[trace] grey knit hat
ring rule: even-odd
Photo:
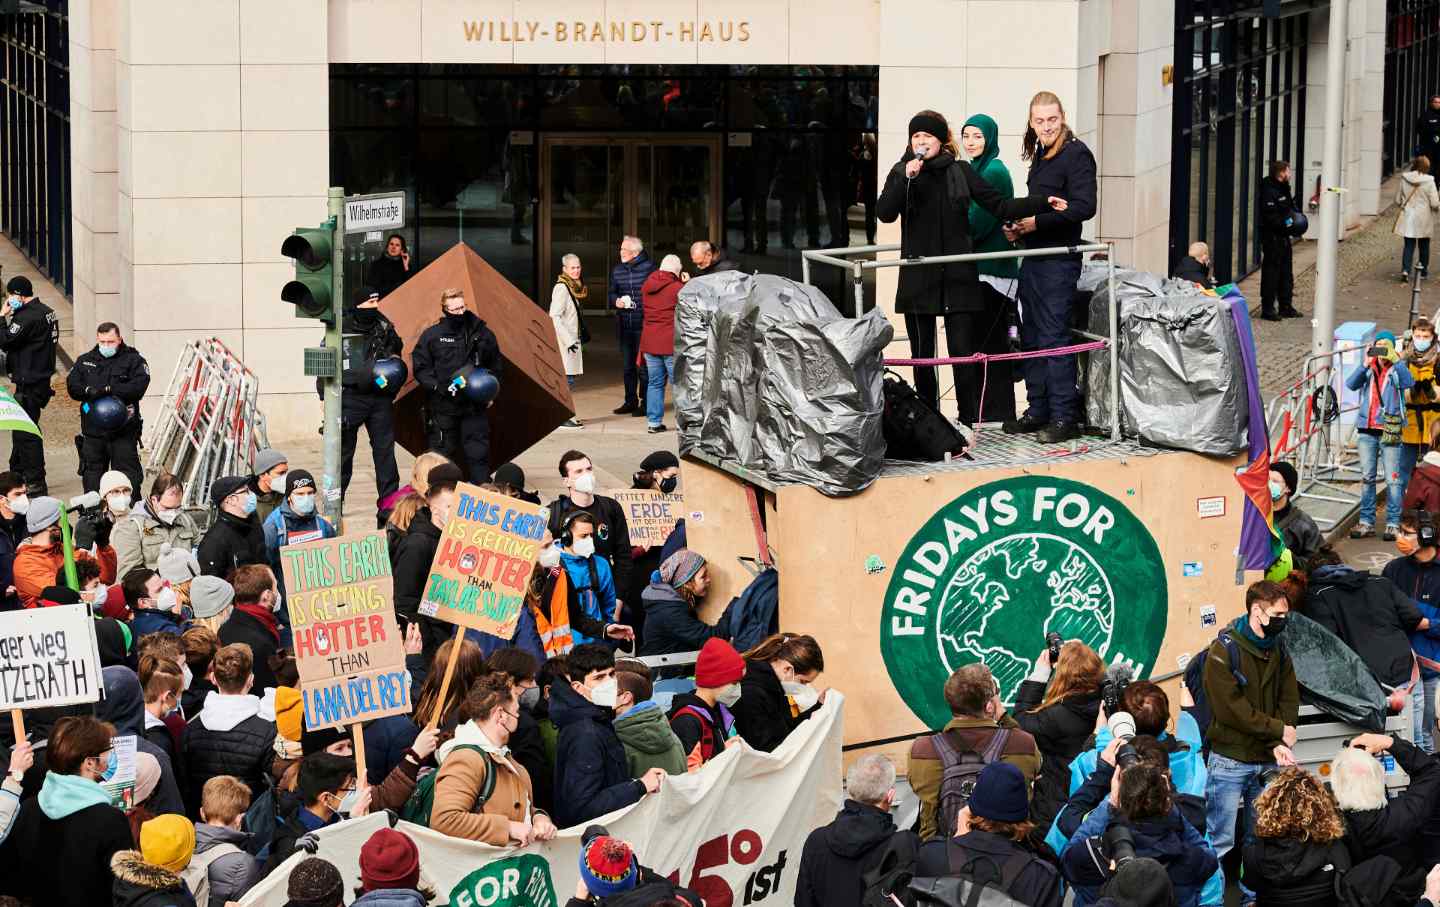
[[[681,549],[675,552],[661,564],[659,571],[660,578],[662,582],[675,588],[682,586],[695,576],[705,564],[705,559],[699,554],[688,549]]]
[[[56,524],[60,518],[62,512],[61,503],[57,498],[46,496],[42,496],[33,499],[26,513],[26,525],[28,534],[35,534]]]
[[[195,618],[211,618],[221,613],[234,602],[235,591],[232,585],[219,577],[204,575],[193,578],[189,591],[191,607]]]
[[[261,475],[269,471],[278,465],[288,463],[288,457],[282,452],[272,448],[267,448],[256,453],[254,457],[252,467],[255,475]]]
[[[297,907],[335,907],[343,904],[344,883],[339,871],[333,864],[322,858],[308,857],[297,864],[291,872],[287,884],[287,895],[291,903]]]
[[[163,543],[156,564],[156,571],[161,578],[173,584],[177,584],[192,580],[199,575],[201,571],[198,560],[189,548],[176,548],[167,543]]]

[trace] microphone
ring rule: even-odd
[[[69,499],[67,509],[69,511],[98,508],[100,505],[100,498],[98,492],[87,492]]]
[[[928,145],[923,145],[913,150],[914,158],[912,159],[923,161],[928,153]],[[907,179],[914,179],[914,176],[908,176]]]

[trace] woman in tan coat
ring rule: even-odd
[[[536,840],[550,840],[557,831],[547,815],[533,808],[532,783],[526,769],[511,756],[507,743],[519,721],[520,707],[508,676],[494,673],[475,682],[466,698],[465,711],[470,717],[438,751],[440,766],[435,785],[430,827],[444,834],[499,846],[514,843],[522,846]],[[486,798],[487,776],[494,772],[493,788]]]

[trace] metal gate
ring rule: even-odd
[[[0,118],[0,227],[52,282],[68,293],[72,285],[73,254],[71,204],[68,42],[68,0],[47,0],[21,4],[22,12],[0,15]]]

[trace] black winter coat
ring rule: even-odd
[[[183,745],[187,761],[187,789],[186,802],[190,805],[191,815],[197,815],[204,783],[214,776],[232,775],[244,782],[251,790],[252,802],[267,789],[265,774],[273,760],[273,746],[276,733],[275,723],[255,715],[245,719],[229,730],[212,730],[204,726],[201,715],[187,723]]]
[[[1423,875],[1433,863],[1429,861],[1435,840],[1429,827],[1436,802],[1440,794],[1440,762],[1405,740],[1394,736],[1389,751],[1400,768],[1411,777],[1407,789],[1378,809],[1342,811],[1346,828],[1345,841],[1355,864],[1377,855],[1389,856],[1398,862],[1408,877],[1423,862],[1424,867],[1411,883],[1423,887]]]
[[[56,370],[56,353],[59,337],[59,321],[53,310],[37,299],[32,299],[11,315],[8,328],[0,328],[0,350],[6,354],[6,369],[16,384],[49,383]]]
[[[1431,163],[1431,170],[1433,174],[1440,165],[1440,110],[1436,110],[1428,104],[1417,118],[1415,126],[1416,138],[1416,154],[1428,157]]]
[[[499,378],[503,368],[503,358],[495,334],[475,313],[468,310],[458,318],[442,315],[441,319],[422,333],[412,350],[412,374],[416,381],[430,393],[432,402],[455,402],[444,391],[456,373],[466,366],[475,366],[487,369]]]
[[[1094,155],[1084,142],[1070,136],[1055,156],[1047,160],[1043,151],[1032,161],[1027,180],[1027,191],[1033,197],[1044,199],[1050,196],[1058,196],[1067,200],[1067,209],[1063,212],[1045,210],[1036,215],[1036,231],[1022,237],[1028,249],[1075,245],[1083,242],[1083,223],[1096,216],[1098,194],[1097,167]]]
[[[644,783],[630,777],[624,747],[612,725],[614,714],[612,709],[596,706],[582,697],[562,678],[553,682],[550,689],[549,716],[558,729],[555,763],[554,820],[557,827],[564,828],[585,823],[596,817],[637,802],[645,793]]]
[[[366,277],[366,283],[378,292],[382,298],[386,296],[408,279],[412,271],[407,271],[401,258],[383,254],[370,264]]]
[[[1243,879],[1256,894],[1256,907],[1337,907],[1335,891],[1336,874],[1346,872],[1353,863],[1343,840],[1324,845],[1289,838],[1281,839],[1253,838],[1243,848]]]
[[[1097,760],[1096,768],[1080,787],[1071,796],[1055,820],[1055,826],[1067,840],[1072,837],[1090,811],[1100,804],[1110,793],[1114,767],[1103,760]],[[1207,826],[1206,803],[1204,796],[1179,793],[1171,783],[1171,799],[1183,818],[1200,834],[1205,835]]]
[[[732,605],[728,607],[714,626],[707,624],[698,617],[688,602],[671,587],[662,583],[651,583],[641,595],[644,607],[646,632],[641,656],[682,653],[698,651],[710,637],[728,640]],[[684,669],[663,668],[657,671],[656,677],[683,676]]]
[[[1172,273],[1173,278],[1195,282],[1208,289],[1214,289],[1214,282],[1210,275],[1208,267],[1194,258],[1187,255],[1177,263]]]
[[[1040,704],[1045,694],[1046,683],[1028,680],[1022,683],[1016,695],[1015,707],[1011,713],[1019,727],[1033,736],[1042,757],[1042,765],[1031,800],[1031,819],[1042,828],[1047,828],[1068,798],[1071,761],[1082,751],[1093,732],[1100,705],[1099,692],[1072,695],[1037,712],[1030,711]]]
[[[1002,869],[1005,860],[1020,852],[1031,858],[1007,891],[1012,898],[1032,907],[1061,907],[1064,895],[1059,872],[1051,862],[1005,838],[979,830],[972,830],[965,835],[934,839],[921,846],[915,868],[915,876],[931,878],[955,875],[957,870],[973,860],[981,860],[973,870],[978,874],[986,872],[989,866],[980,858],[990,858],[997,869]]]
[[[783,742],[790,733],[812,714],[814,708],[797,717],[778,677],[768,662],[747,660],[745,673],[741,682],[742,694],[740,700],[730,709],[735,719],[736,730],[749,746],[760,751],[771,752]]]
[[[562,495],[550,504],[549,529],[556,539],[561,534],[565,516],[573,511],[583,509],[596,518],[593,536],[596,553],[609,561],[617,595],[637,584],[643,589],[649,578],[635,575],[628,525],[624,510],[613,498],[597,494],[590,507],[580,508],[566,495]],[[639,602],[629,602],[633,606]]]
[[[125,813],[107,804],[92,805],[59,819],[51,819],[40,807],[36,796],[23,801],[4,847],[4,873],[0,877],[0,890],[39,905],[106,905],[111,903],[112,891],[111,858],[117,853],[135,846]]]
[[[1391,688],[1409,682],[1414,662],[1408,635],[1423,618],[1411,599],[1388,579],[1343,567],[1324,567],[1312,572],[1304,610],[1305,615],[1336,635],[1361,657],[1377,681]]]
[[[113,892],[113,907],[196,907],[196,903],[184,880],[178,875],[163,868],[146,862],[139,850],[124,850],[115,854],[110,864],[114,875]]]
[[[862,873],[880,858],[881,849],[898,832],[891,817],[879,808],[847,798],[833,822],[811,831],[804,844],[795,889],[794,907],[859,907],[863,892]]]
[[[1263,243],[1288,242],[1289,236],[1285,221],[1293,217],[1295,206],[1291,185],[1287,182],[1283,183],[1268,176],[1261,180],[1258,202],[1260,215],[1260,234]]]
[[[401,355],[403,344],[392,323],[377,310],[351,307],[343,312],[343,331],[347,334],[361,335],[361,355],[351,357],[350,366],[342,372],[342,386],[347,390],[369,395],[389,395],[400,388],[379,389],[373,382],[373,365],[377,360]]]
[[[161,769],[160,779],[147,804],[154,814],[184,813],[185,807],[178,784],[179,775],[167,751],[149,740],[144,732],[144,707],[143,692],[136,674],[126,666],[110,666],[102,669],[102,682],[105,695],[94,706],[94,714],[97,719],[111,723],[119,735],[137,735],[137,751],[147,753],[155,758]]]
[[[151,377],[147,362],[136,349],[122,343],[115,354],[108,358],[101,356],[97,345],[76,359],[75,364],[67,376],[67,391],[73,400],[89,402],[105,396],[116,396],[128,405],[129,419],[121,431],[135,426],[139,415],[137,405],[148,389]],[[92,427],[90,414],[82,411],[81,420],[82,433],[95,436],[107,435]]]
[[[909,149],[892,168],[876,204],[876,217],[887,224],[901,218],[902,257],[962,254],[974,251],[968,212],[972,200],[1001,220],[1015,220],[1051,210],[1045,198],[1005,198],[979,175],[967,162],[957,161],[946,151],[926,160],[919,174],[913,180],[905,178],[905,165],[915,157]],[[987,302],[974,262],[902,267],[896,297],[897,312],[936,315],[952,312],[984,312]],[[950,173],[952,167],[959,167],[955,175]]]
[[[197,557],[203,574],[225,578],[237,567],[249,564],[267,564],[268,560],[262,526],[253,514],[248,517],[240,517],[222,510],[201,541],[197,549]]]
[[[408,530],[392,554],[392,563],[394,599],[397,614],[407,623],[418,619],[418,608],[424,593],[431,563],[440,541],[442,531],[432,523],[429,507],[422,507],[416,512]]]
[[[236,608],[218,631],[219,643],[223,645],[242,643],[250,647],[253,660],[252,673],[254,678],[252,688],[259,696],[265,690],[279,685],[269,661],[279,650],[279,641],[259,619]]]

